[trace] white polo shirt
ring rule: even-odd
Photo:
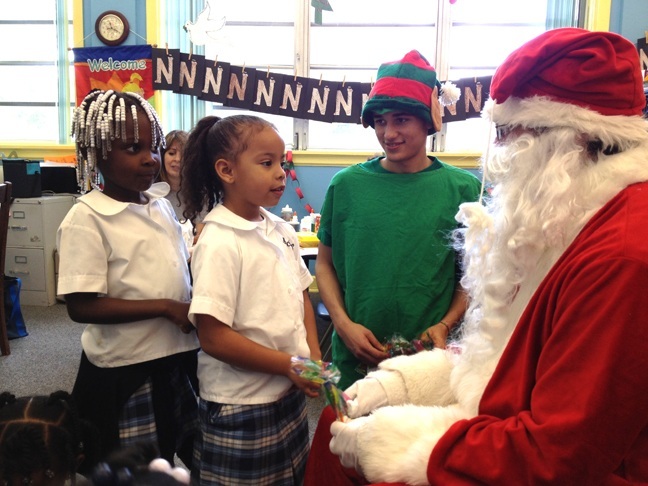
[[[205,226],[194,248],[191,265],[194,282],[193,298],[188,316],[195,325],[197,314],[211,315],[253,341],[269,348],[283,351],[292,355],[310,356],[304,323],[304,311],[303,292],[313,280],[299,253],[299,244],[295,231],[290,224],[265,210],[261,211],[266,222],[262,225],[243,219],[219,204],[204,219]],[[201,397],[209,401],[233,404],[252,404],[269,403],[281,398],[293,384],[287,377],[252,371],[232,366],[200,351],[198,358],[198,373]]]
[[[111,297],[130,300],[171,299],[188,302],[191,297],[190,279],[187,263],[188,253],[182,238],[181,229],[168,202],[164,197],[168,184],[155,184],[146,192],[150,203],[143,205],[119,202],[95,190],[79,198],[63,220],[57,232],[57,247],[60,258],[58,284],[58,295],[80,292],[94,292]],[[196,333],[184,334],[168,319],[161,317],[121,324],[88,324],[82,335],[82,346],[91,362],[100,367],[117,367],[151,360],[198,348]]]

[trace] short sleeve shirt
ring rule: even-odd
[[[305,338],[303,291],[312,283],[312,277],[299,254],[299,243],[295,232],[290,224],[263,209],[263,216],[267,224],[260,226],[238,216],[219,204],[204,219],[205,226],[194,248],[191,265],[194,282],[194,293],[189,316],[195,324],[197,314],[210,315],[256,343],[291,354],[307,357],[311,354]],[[201,398],[214,402],[244,404],[256,404],[277,401],[293,384],[287,377],[240,369],[200,351],[198,371]]]
[[[181,231],[168,201],[164,199],[160,187],[154,184],[147,194],[149,203],[141,205],[116,201],[96,190],[82,196],[66,215],[57,232],[57,246],[60,258],[58,284],[58,294],[63,295],[80,292],[93,292],[110,297],[132,300],[159,299],[170,299],[189,302],[191,295],[190,279],[187,261],[188,253],[182,239]],[[106,325],[88,324],[82,335],[82,346],[91,362],[100,367],[123,366],[151,360],[198,348],[196,333],[184,334],[169,320],[161,317],[127,323]]]

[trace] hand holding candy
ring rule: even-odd
[[[408,341],[401,335],[395,332],[390,339],[383,343],[384,350],[389,354],[389,357],[393,357],[403,355],[412,355],[424,350],[430,350],[434,348],[434,344],[431,342],[424,342],[419,339],[415,339],[411,341]]]
[[[346,402],[347,398],[344,394],[336,385],[340,378],[341,374],[335,365],[329,362],[319,361],[314,361],[304,357],[293,356],[291,359],[293,369],[297,375],[323,387],[328,402],[336,412],[338,420],[343,420],[346,413]]]

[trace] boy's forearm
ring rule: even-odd
[[[347,313],[342,292],[336,272],[332,262],[331,248],[320,244],[316,264],[316,270],[317,284],[322,299],[336,328],[339,329],[344,327],[352,321]]]
[[[461,321],[465,313],[467,307],[468,301],[467,295],[459,283],[457,282],[451,303],[445,314],[441,319],[449,328],[451,330]]]
[[[319,360],[322,358],[319,341],[315,316],[308,289],[303,291],[304,305],[304,324],[307,335],[307,341],[311,354],[310,358],[314,360]]]

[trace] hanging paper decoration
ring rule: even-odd
[[[184,24],[183,28],[188,34],[192,43],[196,45],[205,45],[219,39],[218,32],[226,25],[226,17],[223,16],[219,17],[212,13],[210,0],[206,0],[204,9],[199,13],[195,22],[188,21]]]
[[[162,48],[152,48],[152,65],[153,89],[173,91],[177,93],[195,96],[201,100],[212,101],[239,108],[301,119],[339,123],[360,124],[362,107],[372,89],[372,82],[342,82],[284,74],[235,65],[218,60],[210,60],[201,55],[183,53],[176,49]],[[458,104],[444,106],[443,117],[444,123],[479,117],[489,94],[491,76],[460,79],[452,82],[461,92],[461,100]]]
[[[290,178],[292,182],[296,185],[295,191],[301,202],[304,198],[304,195],[301,189],[299,181],[296,173],[292,155],[292,150],[288,150],[286,153],[286,160],[284,164],[284,169],[287,178]],[[308,214],[315,212],[311,206],[307,201],[304,206]]]
[[[311,0],[311,6],[315,8],[315,12],[314,21],[315,25],[322,25],[322,11],[325,10],[329,11],[333,11],[331,6],[327,0]]]
[[[641,70],[644,77],[644,83],[648,82],[648,31],[646,31],[645,37],[637,39],[636,47],[637,47],[640,59]]]

